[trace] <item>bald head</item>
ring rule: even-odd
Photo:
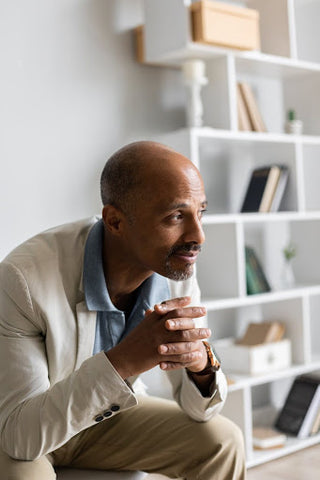
[[[159,143],[147,141],[142,141],[130,144],[122,148],[116,152],[110,157],[105,166],[101,176],[101,197],[103,205],[111,204],[129,214],[133,214],[135,205],[147,192],[153,190],[155,182],[165,178],[167,184],[172,182],[174,184],[175,178],[183,172],[189,171],[199,176],[199,172],[190,160],[166,146]]]

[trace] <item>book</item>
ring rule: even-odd
[[[280,165],[271,165],[269,166],[261,167],[254,169],[251,173],[250,178],[242,205],[241,210],[242,213],[255,212],[261,212],[265,213],[271,211],[276,211],[279,207],[284,193],[288,175],[288,170],[286,166]]]
[[[274,342],[278,341],[282,339],[285,331],[285,327],[282,323],[275,321],[267,321],[263,322],[251,322],[248,326],[243,337],[237,340],[236,343],[242,345],[250,346],[257,345]]]
[[[288,394],[283,407],[275,423],[275,428],[280,431],[301,438],[306,438],[311,434],[312,428],[320,407],[320,377],[313,375],[301,375],[295,379]]]
[[[281,166],[279,165],[280,171],[281,169],[280,176],[278,182],[272,201],[270,209],[271,213],[279,210],[284,194],[287,184],[288,180],[289,172],[288,168],[282,165]]]
[[[242,96],[245,107],[252,126],[252,130],[259,132],[266,132],[267,130],[264,122],[260,112],[252,89],[250,85],[246,82],[238,82],[240,93]]]
[[[318,433],[320,429],[320,406],[318,410],[318,411],[315,417],[313,424],[311,428],[310,434],[313,435]]]
[[[247,293],[248,295],[255,294],[263,293],[267,292],[271,290],[269,283],[265,275],[259,260],[253,248],[249,246],[245,246],[245,257],[246,275]]]
[[[253,430],[253,447],[256,449],[262,449],[279,448],[284,446],[287,439],[287,436],[283,433],[281,433],[272,428],[266,427],[254,427]]]
[[[238,123],[238,129],[241,131],[252,131],[253,129],[247,110],[244,101],[240,88],[239,84],[237,84],[237,101]]]
[[[259,208],[259,212],[269,212],[271,208],[275,193],[277,188],[281,173],[281,169],[278,165],[273,165],[270,169],[268,176],[267,182],[264,190]]]
[[[320,405],[320,386],[318,383],[318,385],[311,402],[305,417],[299,432],[297,436],[299,437],[297,438],[305,438],[310,435],[311,435],[311,431],[313,426],[314,421],[317,415]]]

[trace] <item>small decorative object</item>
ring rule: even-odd
[[[288,111],[288,117],[287,122],[285,126],[285,129],[286,133],[298,135],[302,134],[303,128],[303,122],[300,120],[296,118],[296,114],[295,110],[292,109]]]
[[[283,250],[284,257],[284,261],[282,275],[282,284],[283,288],[292,288],[295,283],[295,279],[294,274],[292,267],[292,260],[296,255],[296,247],[291,243],[289,243]]]
[[[208,79],[205,76],[205,63],[200,60],[191,60],[184,62],[182,69],[185,84],[188,90],[187,107],[187,123],[188,127],[201,127],[203,123],[203,107],[201,97],[201,88],[208,83]]]

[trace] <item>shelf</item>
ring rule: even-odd
[[[301,375],[307,373],[320,369],[320,358],[319,360],[308,364],[309,365],[293,365],[289,368],[283,370],[273,371],[267,374],[252,376],[230,372],[226,372],[227,376],[231,379],[235,381],[235,383],[229,385],[228,390],[230,392],[236,391],[247,387],[251,387],[275,381],[281,379]]]
[[[227,56],[234,56],[238,65],[249,71],[259,75],[271,75],[280,78],[295,75],[310,74],[310,72],[320,73],[320,64],[318,63],[292,59],[285,57],[274,55],[265,54],[257,51],[248,51],[244,52],[233,49],[211,46],[195,42],[188,42],[184,48],[177,49],[158,56],[158,58],[148,62],[148,64],[153,63],[157,66],[179,67],[187,60],[196,58],[206,60],[215,59]]]
[[[260,15],[261,51],[242,51],[205,45],[193,41],[187,0],[150,0],[146,0],[145,51],[148,63],[180,69],[184,61],[191,59],[203,59],[206,63],[206,75],[208,82],[201,92],[204,126],[199,128],[184,128],[160,136],[155,139],[186,155],[198,167],[203,179],[208,202],[208,213],[202,220],[207,239],[197,263],[197,276],[202,295],[202,303],[207,309],[209,326],[213,328],[213,339],[240,338],[250,321],[278,320],[285,324],[286,336],[291,341],[292,365],[288,368],[257,376],[226,373],[235,383],[229,385],[229,394],[223,412],[240,427],[244,435],[249,467],[274,459],[319,442],[320,434],[303,440],[289,438],[285,447],[266,451],[252,451],[252,428],[258,408],[266,404],[277,409],[284,401],[285,389],[295,376],[320,369],[319,323],[320,293],[320,262],[318,252],[320,237],[320,192],[318,179],[320,174],[320,121],[317,113],[320,108],[320,58],[316,40],[319,36],[318,20],[320,13],[320,2],[313,0],[244,0],[241,4],[257,9]],[[241,208],[253,169],[274,164],[285,165],[289,171],[288,182],[278,211],[273,213],[240,213]],[[268,132],[238,131],[237,82],[246,82],[251,88]],[[247,295],[244,245],[253,246],[272,289],[269,293]],[[297,254],[292,263],[296,284],[294,288],[282,289],[284,257],[283,250],[290,242],[296,246]],[[284,134],[288,110],[295,110],[298,118],[303,121],[303,135]],[[268,414],[256,420],[273,423]]]
[[[320,285],[307,285],[285,290],[268,292],[266,293],[240,297],[234,298],[225,298],[209,299],[203,298],[202,303],[208,311],[214,310],[243,307],[244,306],[255,305],[296,298],[300,298],[307,294],[310,295],[320,295]]]
[[[299,75],[309,75],[313,73],[320,73],[320,64],[316,63],[292,59],[284,57],[272,55],[269,55],[257,52],[240,52],[235,54],[236,64],[243,70],[251,74],[267,77],[271,76],[277,78],[284,78]]]
[[[320,434],[315,435],[304,439],[288,438],[284,447],[280,448],[276,448],[263,451],[264,450],[259,450],[253,451],[252,457],[247,461],[247,469],[269,461],[274,460],[281,457],[295,452],[303,448],[306,448],[319,443],[320,441]]]
[[[247,463],[248,468],[264,463],[294,452],[301,449],[317,444],[320,440],[320,433],[310,436],[304,439],[301,439],[288,435],[284,446],[280,448],[276,448],[263,450],[256,450],[251,448],[248,456]],[[256,425],[268,427],[272,427],[279,412],[279,409],[271,405],[267,405],[253,410],[253,427]]]
[[[254,143],[258,142],[293,144],[311,144],[320,145],[320,136],[314,135],[295,135],[280,133],[268,133],[235,131],[208,127],[204,127],[197,128],[184,128],[171,133],[174,135],[189,135],[201,139],[218,139],[231,141],[250,142]]]
[[[254,223],[298,221],[320,220],[320,211],[309,212],[286,212],[264,213],[246,213],[224,214],[208,214],[203,217],[203,225],[208,225],[228,223],[238,223],[242,224],[249,223]]]
[[[252,142],[285,143],[293,144],[302,141],[302,136],[283,134],[271,133],[249,132],[236,131],[219,129],[215,129],[210,127],[201,127],[203,128],[194,129],[193,128],[191,132],[200,138],[217,139],[223,139],[231,141]],[[317,141],[317,137],[315,135],[315,141]],[[318,142],[320,143],[320,136]]]
[[[218,47],[211,46],[194,42],[188,42],[185,47],[171,51],[159,56],[156,60],[148,61],[148,64],[152,63],[156,66],[176,67],[180,67],[184,61],[195,58],[200,59],[207,60],[211,59],[218,58],[231,54],[235,54],[238,52],[235,50]]]

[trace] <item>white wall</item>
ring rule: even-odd
[[[1,227],[0,260],[14,247],[32,235],[52,226],[94,214],[101,211],[98,187],[100,173],[108,156],[123,144],[136,139],[150,138],[157,133],[181,127],[184,123],[184,93],[178,71],[138,65],[135,61],[132,28],[143,21],[143,0],[0,0],[0,223]]]

